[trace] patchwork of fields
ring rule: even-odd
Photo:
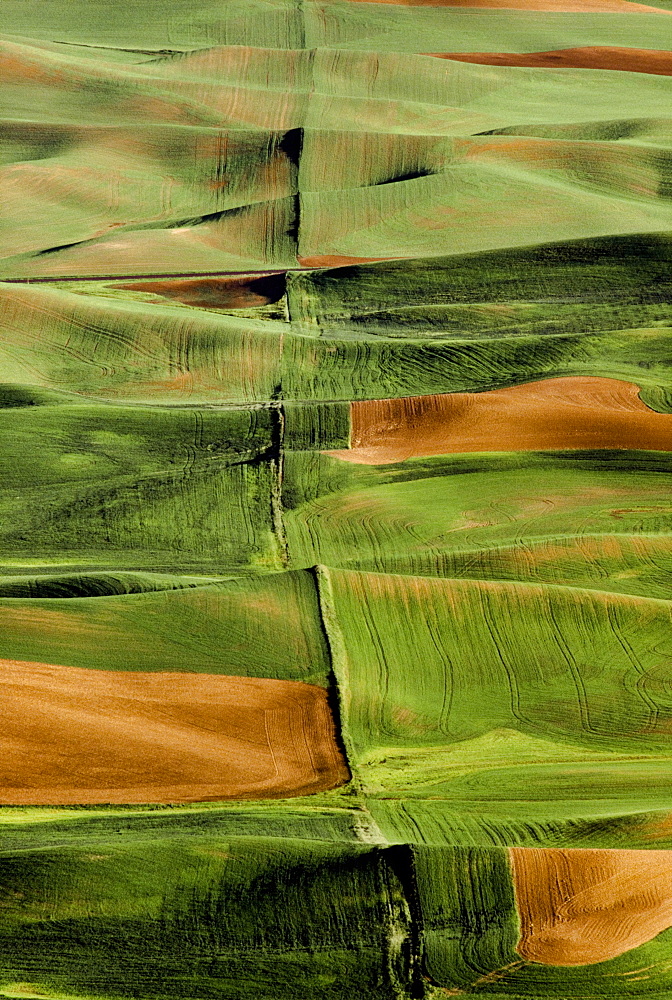
[[[147,0],[2,0],[0,139],[0,621],[0,997],[22,1000],[418,1000],[462,995],[527,1000],[672,997],[672,59],[672,0],[381,0]]]

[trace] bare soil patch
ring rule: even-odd
[[[187,673],[154,673],[102,671],[0,659],[0,702],[3,711],[0,732],[0,805],[180,802],[296,796],[336,787],[349,779],[348,767],[337,743],[335,725],[325,689],[301,682]]]
[[[358,257],[338,255],[311,255],[313,256],[299,257],[297,259],[301,267],[306,268],[315,268],[338,267],[368,263],[391,259],[387,258]]]
[[[498,53],[482,52],[460,53],[428,53],[439,58],[486,65],[541,68],[581,68],[607,70],[616,70],[658,75],[672,75],[672,52],[657,50],[611,46],[594,46],[563,49],[529,53]]]
[[[135,281],[116,284],[110,287],[117,289],[141,292],[149,292],[186,305],[207,308],[232,309],[257,307],[278,301],[285,292],[285,273],[272,272],[265,274],[241,275],[222,277],[211,277],[187,279],[174,279]]]
[[[672,12],[656,7],[627,0],[355,0],[355,2],[374,2],[408,6],[474,8],[504,10],[544,11],[554,13],[643,13],[670,14]]]
[[[351,448],[327,453],[349,462],[374,465],[398,462],[412,457],[465,452],[548,450],[616,449],[672,450],[672,415],[657,413],[641,402],[636,384],[607,378],[581,376],[550,379],[482,393],[459,393],[352,402],[351,407]]]
[[[575,966],[603,962],[641,945],[672,925],[672,852],[660,850],[616,850],[511,848],[510,852],[516,898],[521,924],[521,935],[516,951],[526,960],[555,966]]]

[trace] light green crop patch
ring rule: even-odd
[[[670,462],[668,453],[619,451],[567,452],[546,453],[457,454],[374,467],[356,465],[313,453],[290,453],[285,460],[285,524],[293,566],[310,566],[319,562],[332,567],[432,577],[526,581],[661,598],[672,597],[672,513],[668,485]]]
[[[0,233],[0,271],[5,279],[213,273],[295,267],[301,258],[322,255],[369,257],[430,257],[593,236],[651,233],[672,229],[672,212],[667,195],[669,135],[660,119],[670,85],[661,75],[600,70],[488,66],[431,58],[425,52],[490,49],[531,44],[535,34],[541,50],[613,39],[627,23],[629,46],[637,34],[663,36],[665,14],[578,18],[571,14],[544,17],[515,12],[421,9],[363,4],[311,3],[230,4],[218,15],[209,3],[195,21],[179,2],[158,5],[154,32],[131,16],[126,30],[139,38],[123,46],[124,27],[101,21],[104,9],[98,2],[76,19],[77,5],[48,4],[36,32],[47,31],[48,41],[34,37],[13,2],[7,12],[8,23],[21,27],[4,42],[15,69],[9,82],[3,115],[11,121],[0,154],[14,180],[4,188],[8,216]],[[153,47],[166,33],[170,38],[157,53]],[[88,42],[87,22],[100,39]],[[517,141],[495,133],[514,129]],[[613,125],[615,107],[622,128]]]
[[[354,4],[350,2],[301,4],[298,0],[247,0],[228,3],[224,10],[218,0],[200,0],[197,8],[188,0],[159,0],[152,4],[150,19],[142,9],[123,8],[123,17],[104,0],[47,0],[41,4],[38,19],[22,0],[5,0],[3,7],[5,31],[34,40],[86,43],[111,49],[189,50],[227,44],[296,49],[323,46],[395,53],[447,51],[543,51],[554,48],[596,45],[621,45],[649,48],[669,48],[659,16],[633,11],[609,14],[520,11],[484,11]],[[655,0],[653,6],[667,8],[670,0]]]
[[[672,656],[669,602],[557,586],[477,581],[455,581],[330,570],[334,606],[346,653],[337,668],[344,676],[343,714],[354,756],[350,764],[365,793],[398,799],[431,798],[489,804],[502,813],[535,819],[556,818],[561,804],[567,815],[587,813],[605,798],[631,812],[635,801],[641,810],[663,808],[672,766],[667,737],[672,709],[665,681]]]
[[[326,686],[330,669],[313,577],[306,572],[260,575],[194,585],[187,579],[183,587],[152,592],[96,595],[97,577],[81,576],[70,584],[72,596],[61,596],[68,579],[43,577],[31,585],[48,596],[0,596],[0,638],[4,658],[94,669],[142,671],[176,671],[299,680]],[[14,595],[21,581],[13,577]],[[30,578],[25,579],[24,587],[30,587]]]
[[[631,849],[671,849],[672,841],[668,807],[643,812],[635,796],[630,803],[607,798],[592,802],[558,800],[552,809],[544,803],[543,814],[533,815],[530,809],[518,808],[512,811],[510,803],[460,799],[410,798],[402,800],[392,797],[375,796],[367,798],[367,807],[381,834],[389,843],[439,847],[487,847],[496,846]]]

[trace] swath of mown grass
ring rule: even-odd
[[[191,840],[199,834],[209,838],[256,837],[347,843],[355,843],[364,814],[360,803],[353,799],[350,788],[340,788],[328,792],[285,800],[279,799],[160,805],[68,807],[0,807],[0,823],[4,849],[13,851],[52,848],[57,842],[63,849],[119,843],[118,837],[123,835],[125,844],[149,841],[153,836],[162,841]]]

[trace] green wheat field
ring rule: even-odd
[[[0,4],[0,894],[0,997],[9,1000],[364,1000],[672,998],[672,0],[144,0],[3,0]]]

